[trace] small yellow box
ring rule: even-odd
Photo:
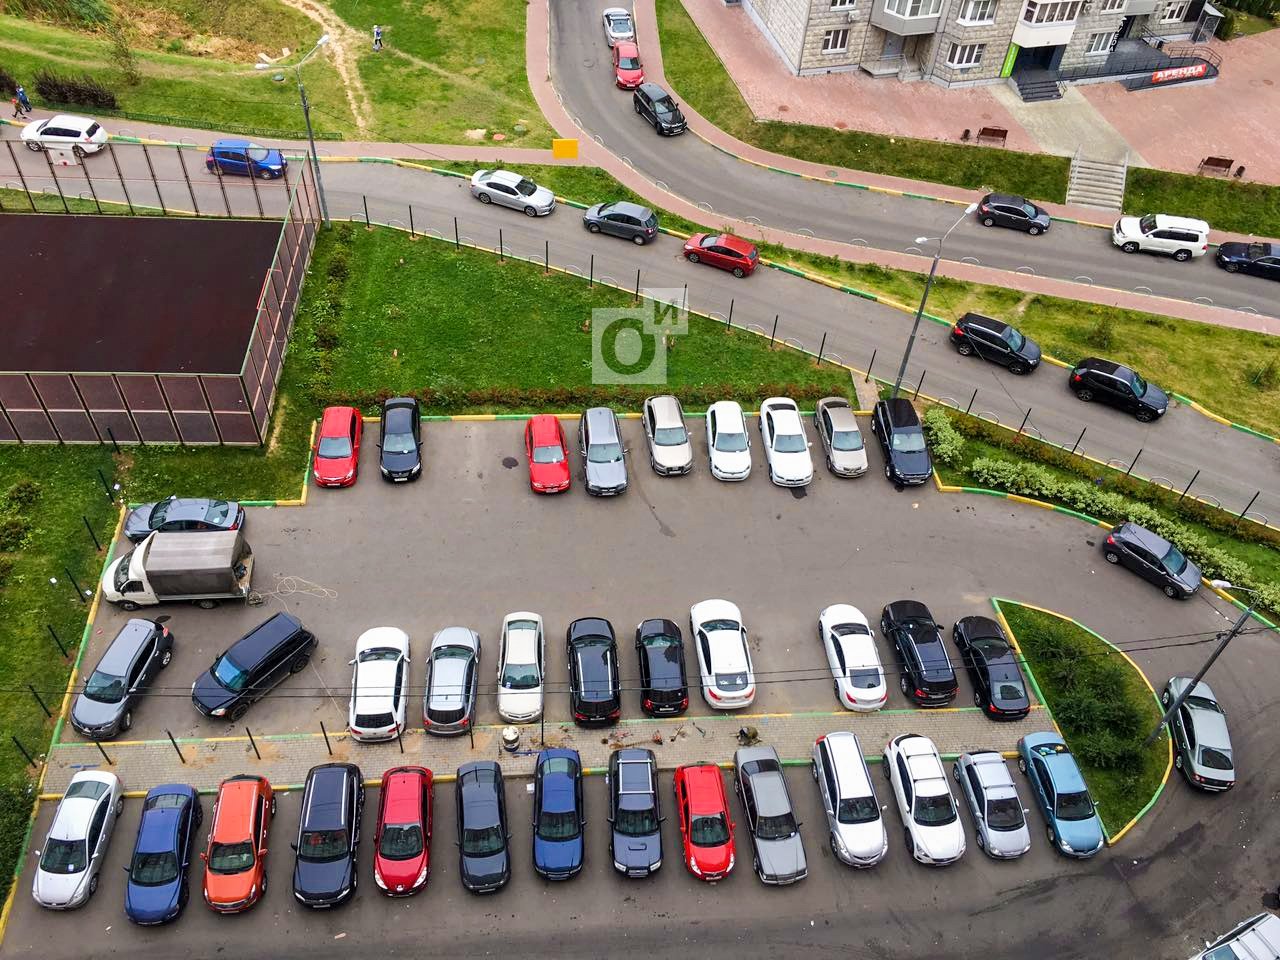
[[[578,147],[579,141],[575,138],[569,139],[552,139],[552,145],[553,157],[560,159],[578,159]]]

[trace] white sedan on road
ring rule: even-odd
[[[123,789],[120,779],[110,772],[83,769],[73,776],[55,814],[42,848],[35,853],[38,858],[32,889],[34,900],[43,907],[58,910],[74,909],[85,903],[97,889],[99,878],[116,821],[123,808]]]
[[[734,401],[718,401],[709,407],[706,414],[706,428],[709,462],[712,475],[721,480],[728,481],[744,480],[749,476],[751,468],[750,442],[741,405]]]
[[[504,618],[501,634],[497,675],[497,709],[503,719],[516,723],[530,722],[538,719],[543,710],[543,689],[545,670],[545,642],[541,615],[529,612],[512,612]]]
[[[796,403],[788,398],[774,397],[763,401],[760,410],[760,429],[764,444],[764,451],[769,467],[771,481],[776,485],[788,487],[806,486],[813,480],[813,464],[809,449],[810,445]]]
[[[728,600],[710,599],[695,604],[690,610],[690,628],[697,654],[703,695],[709,706],[720,711],[747,707],[754,701],[756,688],[748,640],[739,608]]]
[[[887,686],[884,671],[878,655],[872,630],[867,619],[858,608],[847,604],[834,604],[824,609],[819,616],[819,633],[823,643],[835,686],[837,699],[847,709],[863,712],[878,710],[885,705],[887,698]]]
[[[634,41],[635,37],[634,22],[631,14],[628,10],[618,7],[604,9],[602,16],[605,35],[608,44],[611,48],[620,41]]]
[[[939,753],[930,739],[914,734],[903,734],[890,741],[885,747],[882,764],[886,775],[890,781],[905,829],[906,842],[916,860],[922,864],[941,866],[955,862],[963,856],[966,848],[965,834]]]
[[[404,729],[409,673],[409,636],[397,627],[375,627],[363,632],[356,641],[356,656],[350,663],[353,667],[352,689],[349,704],[349,731],[355,740],[366,742],[394,740]]]

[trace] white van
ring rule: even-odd
[[[103,150],[109,136],[98,122],[90,118],[71,115],[57,115],[46,120],[29,122],[22,128],[21,139],[30,150],[37,151],[50,148],[70,150],[79,158]]]
[[[1194,955],[1190,960],[1280,960],[1280,918],[1270,913],[1261,913],[1243,922],[1228,934],[1207,946],[1205,950]]]
[[[1159,214],[1149,214],[1141,217],[1121,217],[1113,227],[1113,244],[1127,253],[1146,252],[1170,255],[1179,262],[1184,262],[1192,258],[1203,256],[1208,250],[1209,225],[1203,220]]]

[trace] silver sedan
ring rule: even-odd
[[[529,217],[546,216],[553,212],[555,205],[555,195],[549,189],[539,186],[532,181],[513,172],[497,169],[482,169],[473,174],[470,181],[470,193],[482,203],[487,204],[494,203],[522,211]]]
[[[677,398],[670,395],[648,397],[644,402],[643,420],[652,469],[660,476],[688,474],[691,470],[693,457],[689,436],[685,426],[682,408]]]
[[[859,476],[867,472],[868,461],[864,442],[851,406],[847,400],[841,397],[826,397],[817,402],[814,418],[828,467],[836,476],[847,477]]]

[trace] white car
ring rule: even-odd
[[[1149,214],[1141,217],[1125,216],[1118,219],[1113,227],[1113,244],[1127,253],[1145,252],[1167,254],[1181,263],[1207,253],[1210,228],[1207,222],[1199,219],[1159,214]]]
[[[112,773],[94,770],[82,770],[73,776],[59,805],[42,848],[35,851],[38,861],[32,888],[33,897],[40,906],[57,910],[72,909],[83,905],[96,890],[108,847],[118,816],[123,808],[123,788],[120,780]]]
[[[375,627],[363,632],[356,641],[356,657],[349,662],[353,667],[352,687],[349,704],[349,731],[353,739],[365,742],[376,742],[396,739],[404,729],[410,658],[410,639],[404,631],[395,627]]]
[[[50,149],[70,150],[78,159],[104,149],[109,136],[98,122],[90,118],[71,115],[57,115],[46,120],[28,122],[21,130],[20,138],[31,151]]]
[[[873,866],[884,858],[888,850],[887,833],[869,770],[856,735],[847,731],[837,731],[819,737],[815,743],[811,767],[813,775],[819,786],[828,823],[831,849],[840,861],[851,866],[863,868]]]
[[[890,741],[883,751],[884,772],[890,781],[905,829],[906,840],[914,858],[922,864],[940,866],[954,863],[962,857],[966,848],[965,834],[939,753],[930,739],[914,734],[903,734]]]
[[[625,40],[634,41],[635,37],[634,23],[630,12],[623,8],[616,7],[604,9],[602,17],[604,30],[609,47],[613,47],[617,42]]]
[[[538,720],[543,710],[543,691],[545,672],[545,644],[542,617],[533,612],[513,612],[504,617],[501,634],[497,672],[497,710],[503,719],[517,724]]]
[[[738,606],[726,600],[710,599],[695,604],[690,611],[691,634],[697,653],[703,695],[710,707],[719,710],[732,710],[748,706],[754,701],[756,689],[747,635]]]
[[[683,411],[678,398],[670,395],[646,397],[643,406],[642,418],[649,450],[651,467],[657,475],[664,476],[688,474],[692,470],[693,456],[690,440],[685,424]]]
[[[838,701],[847,709],[862,712],[878,710],[886,704],[888,692],[885,675],[876,647],[873,633],[867,619],[858,608],[847,604],[834,604],[824,609],[819,616],[819,631],[831,671]]]
[[[787,487],[807,486],[813,480],[813,466],[810,447],[796,403],[789,398],[775,397],[763,401],[760,410],[760,428],[771,480],[775,485]]]
[[[749,476],[751,468],[750,442],[741,405],[734,401],[718,401],[710,406],[706,413],[706,428],[709,462],[712,475],[721,480],[728,481],[744,480]]]
[[[483,204],[497,204],[521,211],[530,217],[546,216],[553,212],[556,204],[555,195],[550,189],[538,185],[522,175],[499,169],[483,169],[475,172],[470,179],[470,193]]]

